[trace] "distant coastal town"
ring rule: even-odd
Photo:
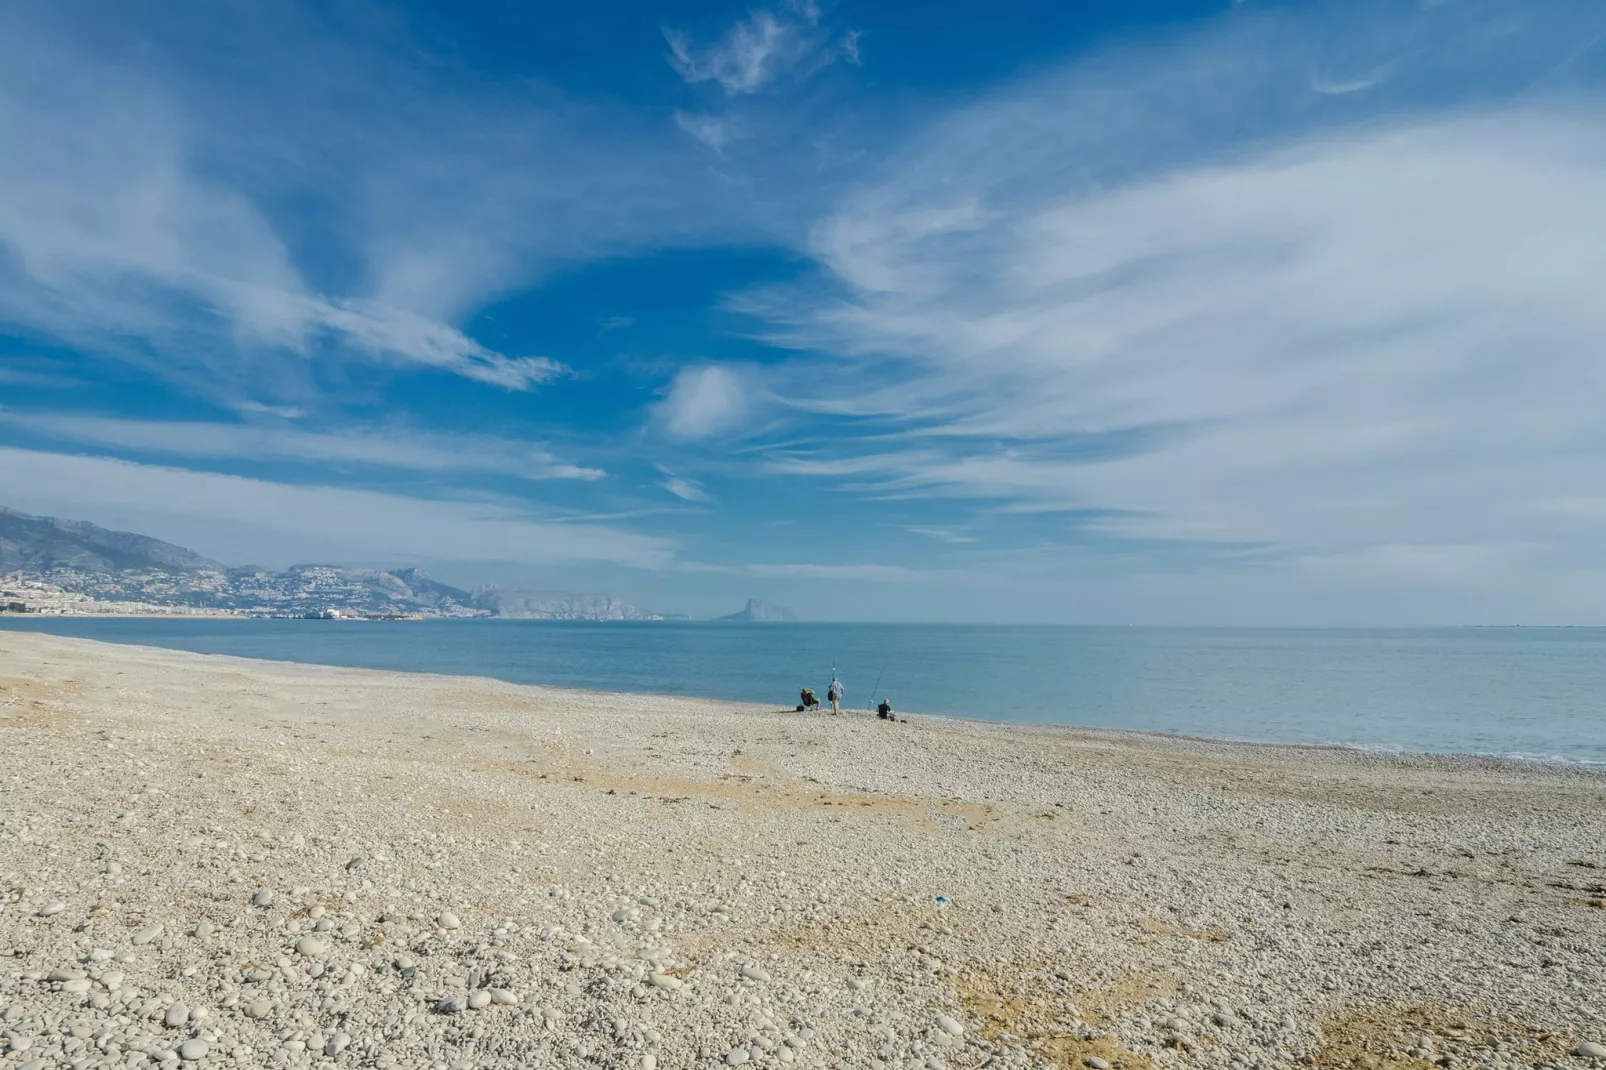
[[[0,613],[52,616],[153,616],[232,617],[283,619],[320,619],[417,620],[426,619],[426,614],[355,610],[334,606],[312,609],[289,611],[266,605],[252,607],[199,605],[170,602],[98,598],[92,595],[14,573],[0,579]]]
[[[416,566],[388,571],[309,563],[279,570],[250,566],[231,567],[180,546],[138,534],[109,530],[87,522],[35,516],[0,507],[0,613],[66,616],[164,616],[342,620],[407,620],[488,618],[611,621],[657,621],[686,619],[684,615],[645,610],[613,595],[556,591],[526,591],[490,585],[467,590],[436,581]],[[731,621],[782,621],[794,619],[789,610],[752,598],[743,610],[720,619]]]

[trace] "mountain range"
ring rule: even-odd
[[[331,609],[364,614],[583,620],[664,620],[611,595],[513,590],[490,586],[469,591],[438,582],[416,567],[389,571],[324,565],[297,565],[281,571],[250,566],[231,567],[179,546],[139,534],[109,530],[87,522],[35,516],[0,506],[0,573],[19,575],[102,601],[278,615],[302,615]]]
[[[100,601],[223,611],[269,616],[320,614],[328,610],[369,615],[620,621],[678,619],[681,615],[653,613],[608,594],[519,590],[492,585],[466,590],[436,581],[416,566],[386,571],[311,564],[295,565],[281,571],[251,566],[232,567],[175,544],[138,534],[107,529],[89,522],[31,515],[0,505],[0,575],[17,575]],[[719,619],[735,621],[795,620],[790,610],[751,598],[742,611]]]

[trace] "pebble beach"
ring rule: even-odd
[[[252,661],[11,631],[0,633],[0,1070],[149,1066],[719,1070],[737,1066],[872,1070],[1151,1070],[1158,1067],[1606,1067],[1606,774],[1586,767],[1259,745],[913,716],[904,723],[681,698],[565,691],[486,680]]]

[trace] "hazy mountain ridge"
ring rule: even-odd
[[[477,589],[472,596],[474,605],[492,615],[506,618],[568,620],[663,620],[663,616],[642,610],[614,596],[557,592],[537,592],[513,590],[490,586]]]
[[[78,569],[88,571],[110,571],[145,568],[173,571],[205,570],[223,571],[226,566],[187,549],[147,536],[103,528],[88,522],[37,516],[0,506],[0,572],[42,572],[57,569]]]
[[[304,563],[279,571],[252,566],[230,567],[174,544],[133,533],[114,531],[86,522],[36,516],[0,507],[0,573],[15,573],[99,600],[277,615],[296,615],[334,609],[364,614],[451,617],[500,617],[565,620],[663,620],[612,595],[521,591],[491,586],[469,591],[438,582],[414,566],[390,571]]]

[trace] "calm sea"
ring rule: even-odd
[[[805,684],[823,697],[833,666],[847,688],[846,706],[862,710],[884,695],[901,711],[1031,723],[1087,725],[1235,739],[1345,744],[1372,748],[1514,756],[1606,763],[1606,629],[1263,630],[925,625],[522,622],[508,621],[412,622],[45,618],[11,618],[0,625],[103,640],[299,662],[485,676],[572,688],[701,696],[791,706]]]

